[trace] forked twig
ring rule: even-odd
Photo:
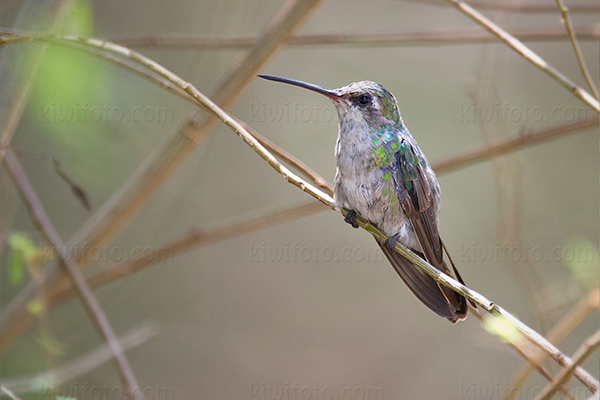
[[[557,390],[559,390],[565,384],[566,384],[573,375],[577,366],[582,364],[592,353],[600,347],[600,330],[598,330],[581,345],[573,355],[573,364],[561,370],[549,384],[545,387],[540,395],[535,398],[535,400],[550,400]]]
[[[474,9],[465,2],[461,0],[447,0],[472,19],[497,36],[534,65],[545,72],[575,95],[578,98],[600,113],[600,105],[597,99],[596,99],[549,64],[538,55],[513,36]]]
[[[548,333],[546,336],[549,341],[557,345],[584,319],[593,311],[598,309],[599,303],[600,289],[598,289],[598,282],[596,282],[596,288],[589,292],[570,309]],[[525,384],[533,372],[531,364],[527,363],[523,363],[509,383],[509,386],[515,390],[509,392],[504,400],[513,400],[518,392]],[[542,363],[546,357],[545,353],[538,351],[532,357],[536,363]]]

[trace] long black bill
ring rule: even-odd
[[[339,99],[340,95],[339,91],[331,89],[326,88],[318,85],[308,83],[293,79],[270,75],[259,74],[258,77],[269,80],[279,82],[285,83],[308,89],[324,95],[332,99]]]

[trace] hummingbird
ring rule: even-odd
[[[412,262],[394,250],[396,240],[439,270],[451,276],[443,255],[444,247],[438,228],[438,217],[440,205],[440,187],[435,174],[428,161],[404,123],[395,96],[383,86],[371,81],[356,82],[337,89],[332,89],[292,79],[270,75],[257,75],[265,79],[298,86],[322,94],[333,101],[339,118],[339,129],[335,150],[337,165],[333,198],[336,207],[348,210],[345,221],[357,229],[356,216],[360,217],[376,225],[390,237],[384,241],[375,239],[396,272],[418,299],[437,314],[454,323],[467,317],[468,310],[465,297],[436,282]],[[464,283],[448,255],[458,281]]]

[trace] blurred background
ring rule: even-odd
[[[226,126],[218,123],[108,243],[98,248],[85,274],[102,273],[186,237],[198,241],[181,250],[170,248],[165,257],[94,291],[118,337],[129,335],[131,345],[126,354],[147,398],[291,399],[504,399],[523,359],[472,316],[454,326],[427,309],[406,289],[366,231],[350,229],[340,214],[309,205],[315,200],[286,182]],[[543,335],[591,293],[591,304],[559,347],[569,356],[598,328],[597,291],[600,262],[598,254],[598,113],[500,41],[476,39],[491,36],[448,2],[331,0],[315,5],[291,36],[338,35],[367,38],[382,34],[410,40],[282,45],[257,71],[299,79],[333,88],[364,79],[379,82],[395,94],[406,125],[438,172],[442,192],[441,235],[468,286],[500,305]],[[67,47],[23,43],[0,47],[2,127],[7,128],[10,115],[19,115],[10,142],[60,235],[77,250],[79,234],[118,192],[130,186],[134,175],[167,144],[189,117],[206,118],[204,111],[120,66]],[[268,25],[291,1],[70,1],[7,1],[0,4],[0,27],[21,30],[49,30],[110,40],[134,48],[213,97]],[[27,303],[28,324],[17,330],[5,321],[2,329],[15,335],[2,346],[1,383],[21,389],[20,398],[123,398],[115,365],[96,351],[104,345],[78,299],[51,306],[44,291]],[[329,181],[334,179],[337,117],[330,101],[309,91],[255,79],[238,90],[229,111],[271,141],[292,153]],[[25,286],[54,264],[4,169],[0,187],[1,297],[3,317]],[[473,2],[473,6],[510,32],[529,35],[526,45],[588,92],[554,1]],[[600,5],[592,1],[567,1],[591,77],[598,83]],[[441,169],[446,160],[521,137],[583,123],[587,127],[507,154],[454,168]],[[238,225],[296,208],[302,211],[266,226],[242,231]],[[536,372],[515,398],[532,399],[547,382]],[[85,192],[92,207],[88,211],[70,188],[69,179]],[[31,86],[22,113],[14,113],[14,104],[27,85]],[[570,386],[575,399],[591,395],[575,378]],[[583,366],[597,378],[600,361],[596,353]],[[545,365],[553,375],[560,369],[553,362]],[[212,236],[220,229],[231,226],[229,234]],[[213,240],[198,240],[203,233]]]

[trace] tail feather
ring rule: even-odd
[[[468,311],[466,299],[451,289],[440,285],[430,276],[417,267],[409,260],[397,252],[389,248],[382,242],[377,239],[377,242],[393,267],[401,278],[417,298],[433,311],[437,314],[449,320],[454,323],[458,320],[466,318]],[[416,252],[421,258],[426,259],[421,253]],[[447,266],[442,272],[449,273]]]

